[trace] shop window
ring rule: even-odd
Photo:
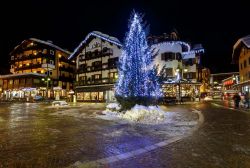
[[[86,100],[91,100],[90,93],[91,92],[84,92],[83,95],[83,99]]]
[[[91,99],[94,100],[98,100],[98,92],[91,92]]]
[[[14,85],[18,85],[19,84],[19,80],[17,79],[14,80]]]
[[[84,93],[77,93],[77,100],[84,100]]]
[[[99,92],[99,100],[103,100],[104,99],[104,95],[103,92]]]

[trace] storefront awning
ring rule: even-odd
[[[104,85],[106,86],[102,85],[104,86],[80,86],[75,88],[75,91],[78,92],[100,92],[110,90],[114,88],[114,85]]]

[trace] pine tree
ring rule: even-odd
[[[161,96],[161,92],[160,85],[158,82],[157,71],[153,65],[153,56],[152,51],[147,42],[146,35],[142,21],[142,17],[135,12],[129,24],[129,30],[126,35],[125,42],[121,56],[119,59],[118,73],[119,77],[116,86],[116,97],[119,103],[123,106],[132,106],[136,104],[143,104],[145,105],[154,104],[157,99]]]

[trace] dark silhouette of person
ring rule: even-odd
[[[237,93],[233,96],[233,98],[235,106],[235,108],[239,108],[239,104],[241,99],[240,95]]]
[[[245,98],[244,98],[245,100],[245,104],[246,108],[249,108],[249,93],[247,91],[245,94]]]

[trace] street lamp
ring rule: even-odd
[[[180,104],[182,102],[181,97],[181,81],[183,78],[183,71],[184,73],[188,72],[188,69],[186,68],[183,69],[179,67],[176,69],[176,73],[178,82],[178,99]]]
[[[49,81],[52,80],[48,77],[44,78],[42,78],[42,81],[46,82],[46,96],[48,99],[48,93]]]

